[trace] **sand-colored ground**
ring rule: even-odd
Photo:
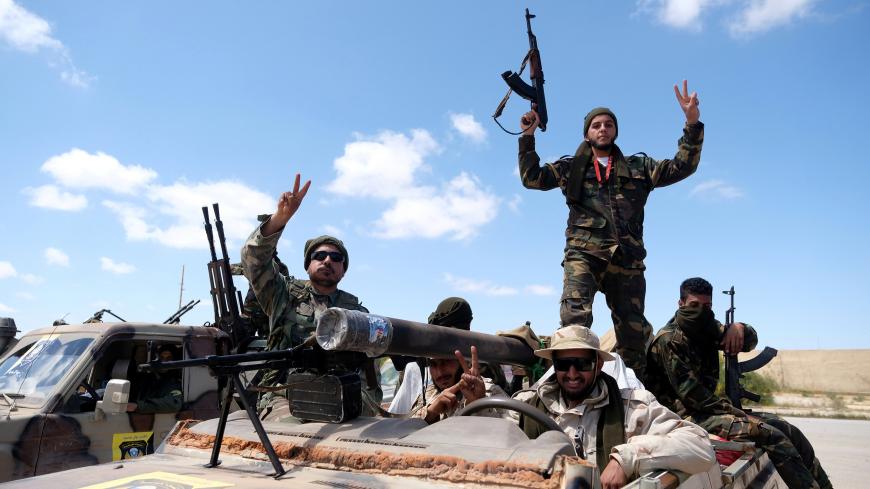
[[[774,380],[782,391],[796,391],[820,393],[855,394],[870,394],[870,350],[780,350],[777,356],[767,365],[757,372]],[[741,361],[754,356],[757,352],[739,356]]]

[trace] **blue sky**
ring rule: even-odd
[[[517,68],[528,47],[522,9],[530,6],[544,64],[550,123],[536,141],[541,157],[550,160],[574,151],[581,140],[582,117],[592,106],[609,105],[619,117],[621,149],[671,158],[684,121],[671,87],[685,78],[699,95],[706,136],[700,169],[686,181],[653,192],[646,209],[647,317],[657,330],[674,313],[680,280],[703,275],[719,290],[737,287],[737,318],[757,326],[764,344],[784,348],[868,348],[865,279],[870,273],[866,148],[870,25],[867,1],[731,0],[540,2],[43,2],[0,0],[0,146],[1,180],[0,315],[13,317],[22,331],[45,326],[58,317],[80,322],[104,306],[128,320],[163,321],[178,307],[180,270],[185,265],[184,300],[204,300],[185,320],[193,325],[211,319],[200,206],[220,201],[234,259],[259,214],[272,211],[279,193],[288,189],[296,172],[313,181],[308,197],[285,233],[278,250],[293,271],[303,275],[301,249],[306,238],[325,233],[338,234],[350,249],[351,267],[341,287],[359,296],[374,313],[423,321],[442,297],[461,294],[473,304],[476,329],[491,332],[531,321],[536,330],[547,335],[557,326],[566,207],[559,191],[539,192],[523,189],[516,170],[516,138],[502,133],[489,117],[506,90],[499,73]],[[597,296],[593,329],[601,334],[612,326],[602,295]],[[502,121],[513,129],[529,104],[514,96]],[[716,294],[716,315],[723,318],[727,297]]]

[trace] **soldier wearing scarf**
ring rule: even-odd
[[[682,92],[674,86],[677,99],[687,119],[674,159],[654,160],[642,152],[626,157],[615,143],[618,132],[617,118],[610,109],[602,107],[591,110],[584,119],[583,134],[584,140],[573,156],[566,156],[542,167],[535,146],[534,132],[538,125],[538,115],[533,111],[525,114],[521,122],[523,134],[519,139],[519,172],[525,188],[541,190],[561,189],[569,209],[563,265],[564,282],[560,313],[562,325],[577,324],[592,327],[592,306],[595,292],[602,291],[611,310],[616,337],[616,350],[640,380],[644,380],[646,347],[653,329],[644,316],[646,283],[644,275],[646,251],[643,241],[644,208],[651,190],[681,181],[693,173],[699,164],[704,132],[700,117],[697,94],[689,94],[685,80]]]

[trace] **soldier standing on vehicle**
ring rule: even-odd
[[[630,479],[654,469],[678,470],[691,475],[709,470],[716,458],[705,430],[679,418],[676,414],[659,403],[650,392],[640,389],[620,389],[615,379],[600,371],[604,362],[613,359],[611,354],[601,350],[598,336],[585,326],[572,325],[558,329],[553,335],[550,348],[535,351],[535,355],[554,361],[555,376],[537,387],[517,392],[513,398],[532,405],[549,415],[573,440],[578,455],[597,464],[601,474],[602,488],[623,487]],[[536,438],[547,429],[532,419],[511,410],[511,416],[530,438]]]
[[[286,225],[299,208],[310,186],[310,180],[300,188],[300,175],[297,173],[292,191],[282,193],[278,200],[276,211],[271,217],[255,229],[242,248],[241,256],[244,273],[270,323],[267,350],[287,349],[301,344],[314,332],[316,316],[330,307],[337,307],[368,312],[354,295],[337,288],[349,265],[348,252],[341,240],[331,236],[321,236],[307,241],[304,250],[304,266],[308,275],[308,281],[282,276],[274,259],[276,247]],[[287,398],[284,394],[270,393],[261,398],[260,407],[264,410],[263,420],[291,420]],[[374,415],[382,396],[379,386],[364,389],[364,415]],[[259,386],[268,387],[285,383],[286,372],[271,370],[265,374]]]
[[[715,319],[712,309],[712,285],[702,278],[689,278],[680,285],[679,309],[668,323],[656,336],[649,349],[647,386],[661,402],[681,416],[698,424],[712,434],[734,441],[750,441],[766,451],[789,488],[831,488],[831,484],[814,453],[813,447],[800,430],[781,418],[768,413],[756,412],[749,414],[735,407],[726,397],[717,395],[715,391],[719,376],[719,349],[731,354],[751,351],[758,342],[757,333],[751,326],[735,322],[726,331],[723,325]]]
[[[651,190],[683,180],[694,172],[699,164],[704,132],[696,93],[689,94],[684,80],[682,93],[675,84],[674,91],[687,120],[675,156],[669,160],[655,160],[642,153],[625,157],[615,142],[618,135],[617,118],[611,110],[603,107],[595,108],[586,115],[583,129],[584,139],[574,156],[567,156],[541,167],[539,156],[536,152],[534,134],[539,122],[537,112],[527,112],[521,120],[522,134],[519,139],[519,172],[525,188],[543,190],[560,188],[565,196],[569,211],[564,260],[564,284],[560,312],[562,326],[574,324],[591,327],[594,295],[599,291],[604,293],[612,315],[616,337],[616,350],[643,382],[646,346],[653,330],[644,315],[646,283],[644,276],[646,251],[643,242],[644,207]]]

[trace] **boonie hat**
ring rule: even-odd
[[[534,352],[536,356],[552,360],[554,351],[576,349],[595,350],[599,359],[603,361],[614,360],[614,357],[609,353],[601,349],[599,339],[596,334],[586,327],[578,325],[570,325],[559,329],[551,336],[550,344],[549,348],[537,350]]]

